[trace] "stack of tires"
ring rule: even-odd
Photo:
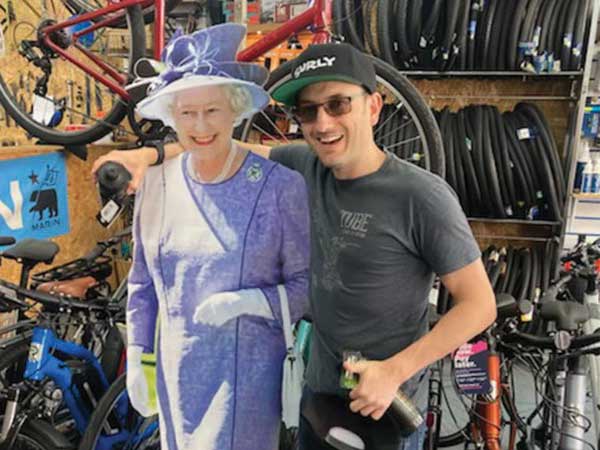
[[[474,70],[548,72],[581,70],[583,62],[591,13],[591,0],[365,0],[334,0],[334,17],[337,34],[356,47],[383,59],[401,70],[470,71]]]
[[[529,300],[535,303],[548,288],[555,275],[556,268],[559,262],[560,248],[557,240],[548,240],[543,246],[518,248],[510,246],[499,247],[491,246],[482,251],[482,259],[491,284],[496,294],[508,293],[518,300]],[[452,297],[444,286],[440,284],[437,303],[437,312],[442,315],[449,310],[453,303]],[[529,332],[537,332],[543,324],[538,321],[523,326]]]
[[[507,219],[541,220],[562,221],[565,205],[566,183],[555,140],[542,113],[534,103],[520,103],[511,111],[501,113],[496,107],[487,105],[471,105],[455,113],[446,108],[435,113],[443,137],[446,165],[446,179],[456,192],[467,216]]]

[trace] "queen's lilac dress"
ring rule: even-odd
[[[287,292],[292,321],[299,319],[307,307],[309,248],[309,220],[306,187],[300,175],[278,164],[249,153],[240,168],[232,178],[217,184],[201,184],[190,175],[187,152],[161,166],[150,168],[137,195],[134,224],[135,253],[129,281],[128,322],[128,345],[142,345],[147,352],[154,352],[155,332],[158,323],[157,356],[157,388],[162,450],[277,450],[281,414],[281,375],[285,348],[277,284],[283,284]],[[260,288],[270,306],[272,320],[247,313],[236,317],[219,326],[194,321],[195,311],[210,294]]]

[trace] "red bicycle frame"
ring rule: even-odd
[[[70,19],[44,28],[41,32],[45,44],[57,54],[78,67],[90,76],[127,101],[131,98],[124,87],[128,80],[127,77],[107,64],[103,60],[79,43],[78,39],[96,30],[107,26],[124,17],[126,8],[139,5],[144,8],[154,5],[155,11],[153,58],[159,60],[164,47],[165,37],[165,0],[108,0],[109,5],[100,9],[86,13]],[[305,11],[266,35],[249,47],[240,52],[237,56],[237,60],[248,62],[253,60],[285,41],[294,34],[312,25],[314,29],[313,43],[328,42],[330,35],[328,29],[331,22],[332,12],[332,0],[314,0],[309,8]],[[102,17],[109,14],[113,15],[109,18],[100,20],[85,28],[72,34],[73,46],[91,60],[101,71],[95,70],[72,56],[64,49],[53,43],[50,37],[52,32],[63,30],[78,24]]]

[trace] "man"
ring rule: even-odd
[[[260,146],[256,151],[303,174],[308,185],[311,216],[311,310],[314,326],[310,360],[307,367],[300,435],[302,450],[322,449],[322,433],[315,431],[316,423],[327,415],[309,407],[316,398],[326,401],[345,395],[339,383],[343,351],[361,351],[366,360],[342,367],[359,375],[359,385],[349,393],[351,409],[361,421],[362,437],[372,449],[415,449],[421,448],[424,428],[404,439],[385,413],[399,387],[423,410],[426,406],[427,388],[425,369],[489,326],[495,318],[494,295],[480,258],[480,253],[457,199],[442,179],[379,149],[374,141],[372,127],[377,123],[383,104],[382,97],[375,89],[375,71],[369,59],[347,44],[324,44],[310,46],[295,61],[292,78],[273,91],[273,98],[292,107],[308,145],[285,146],[272,149]],[[428,332],[428,299],[435,272],[454,298],[454,307]],[[117,159],[130,167],[137,183],[147,166],[156,160],[156,150],[144,149],[125,156],[114,153],[100,159],[95,166],[109,159]],[[171,157],[181,150],[174,144],[166,147],[166,156]]]

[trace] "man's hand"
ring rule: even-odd
[[[150,147],[144,147],[134,150],[114,150],[98,158],[94,163],[92,169],[94,175],[101,165],[110,161],[122,164],[131,174],[132,178],[129,184],[127,194],[133,194],[139,187],[146,171],[150,165],[156,161],[157,155],[157,149]]]
[[[357,414],[358,412],[365,417],[370,416],[375,420],[379,420],[384,414],[391,404],[398,389],[405,380],[400,380],[401,376],[397,373],[393,363],[389,360],[377,361],[370,361],[364,360],[353,363],[345,362],[343,367],[353,373],[359,374],[359,385],[351,391],[349,395],[352,400],[350,404],[350,409]]]

